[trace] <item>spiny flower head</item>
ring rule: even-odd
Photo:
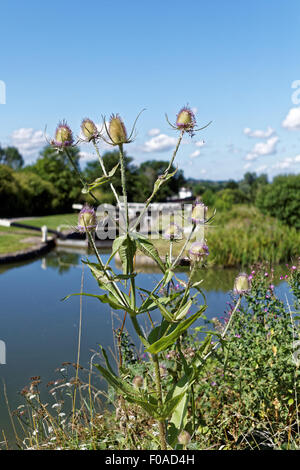
[[[89,141],[93,139],[96,139],[99,135],[98,129],[93,121],[87,118],[86,118],[82,121],[81,128],[82,132],[87,139]]]
[[[143,386],[144,380],[143,382],[143,377],[138,375],[139,376],[135,376],[132,382],[134,387],[137,388],[142,388]]]
[[[65,147],[70,146],[72,145],[74,141],[72,131],[65,121],[63,121],[58,124],[55,134],[55,139],[51,141],[51,144],[57,147]]]
[[[163,235],[165,239],[173,240],[177,239],[177,240],[182,238],[182,230],[177,224],[173,223],[171,223],[165,230]]]
[[[78,218],[78,224],[77,229],[78,227],[79,232],[85,233],[86,232],[91,232],[95,230],[97,226],[97,220],[95,211],[92,207],[87,204],[85,204],[85,205],[80,212]]]
[[[195,224],[201,224],[205,223],[206,219],[207,207],[201,202],[195,205],[192,211],[192,216],[191,214],[192,222]]]
[[[189,252],[188,250],[189,257],[192,262],[203,262],[208,255],[209,255],[209,251],[208,247],[204,242],[196,241],[190,247]]]
[[[181,444],[185,446],[189,444],[191,440],[191,437],[187,430],[182,430],[179,435],[178,437],[178,441],[180,445]]]
[[[114,115],[113,113],[112,115],[109,122],[109,136],[111,140],[113,145],[117,145],[125,143],[129,142],[128,141],[128,139],[126,129],[124,124],[122,120],[118,114]]]
[[[236,277],[234,285],[234,293],[237,295],[241,295],[246,293],[249,292],[250,288],[250,281],[248,275],[245,273],[241,273]]]
[[[187,106],[186,106],[181,109],[177,115],[176,126],[178,129],[183,130],[190,133],[191,134],[193,134],[193,130],[196,124],[196,121],[195,116],[192,110]]]

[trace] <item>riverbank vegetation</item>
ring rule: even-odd
[[[183,368],[189,368],[198,361],[202,363],[206,353],[200,336],[206,330],[220,334],[230,325],[223,340],[202,366],[192,390],[184,422],[187,440],[185,444],[176,443],[175,448],[222,450],[244,450],[271,449],[275,450],[300,449],[300,431],[299,351],[295,345],[299,339],[299,318],[294,313],[299,307],[300,285],[300,264],[287,267],[286,279],[290,286],[293,296],[288,303],[277,296],[273,286],[273,270],[261,265],[253,266],[251,290],[231,319],[236,300],[233,296],[224,319],[214,319],[182,337],[181,350],[170,345],[161,358],[162,389],[165,396],[171,392],[174,379]],[[85,369],[81,366],[76,377],[77,364],[64,363],[58,370],[58,376],[46,387],[37,376],[22,392],[24,400],[13,414],[19,447],[23,449],[120,449],[149,449],[154,450],[159,448],[159,432],[156,422],[137,405],[130,403],[126,404],[110,385],[107,389],[95,384],[95,367]],[[117,343],[121,344],[122,364],[119,374],[124,383],[130,384],[140,378],[140,388],[136,388],[141,397],[146,391],[155,393],[154,370],[149,354],[140,352],[124,329],[120,342],[119,331],[115,331]],[[114,368],[118,367],[118,345],[115,352],[116,362]],[[215,345],[218,337],[212,333],[211,340]],[[100,359],[96,355],[91,361],[96,364]],[[45,399],[45,387],[50,393]]]

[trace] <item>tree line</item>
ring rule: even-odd
[[[40,215],[71,212],[73,202],[84,202],[87,198],[81,191],[82,186],[75,170],[64,153],[58,153],[50,146],[45,147],[34,164],[24,166],[24,159],[15,147],[0,148],[0,217],[10,217]],[[234,204],[242,204],[255,205],[264,213],[276,217],[284,223],[300,229],[300,174],[280,175],[269,182],[266,174],[258,175],[254,172],[247,172],[240,181],[215,181],[191,179],[186,179],[182,170],[178,169],[175,177],[169,180],[161,189],[156,198],[157,202],[165,201],[170,198],[178,196],[179,189],[183,186],[190,188],[194,196],[202,200],[206,205],[219,211],[230,210]],[[128,200],[134,202],[143,202],[150,196],[154,182],[167,168],[169,162],[158,160],[150,160],[137,165],[131,156],[125,155],[125,168],[128,185]],[[89,184],[102,175],[98,160],[88,162],[82,171],[83,176]],[[114,198],[108,183],[93,191],[100,203],[114,203]],[[110,151],[103,154],[104,164],[108,172],[116,166],[119,158],[117,151]],[[80,170],[80,150],[77,146],[70,149],[75,166]],[[119,168],[115,173],[112,181],[118,193],[122,193],[120,172]],[[92,199],[87,202],[94,203]],[[174,165],[171,170],[175,170]]]

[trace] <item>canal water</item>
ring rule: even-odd
[[[0,365],[0,441],[2,441],[2,429],[8,439],[13,440],[13,434],[8,411],[8,407],[12,411],[25,402],[19,392],[28,385],[31,377],[40,375],[44,388],[48,382],[57,379],[63,362],[76,362],[80,313],[80,296],[75,296],[65,301],[61,300],[69,294],[80,292],[83,275],[83,292],[95,294],[100,293],[96,283],[87,266],[83,267],[81,260],[86,258],[85,253],[56,249],[45,256],[25,263],[0,266],[0,340],[4,341],[6,346],[6,365]],[[118,328],[122,319],[113,314],[107,304],[102,304],[96,298],[82,297],[82,326],[80,364],[88,369],[92,354],[99,351],[100,344],[107,349],[114,350],[113,335],[113,328]],[[238,269],[208,269],[199,275],[204,278],[203,287],[208,306],[206,313],[207,318],[222,317],[231,299],[231,291]],[[161,275],[150,268],[140,269],[136,284],[144,289],[152,289]],[[278,274],[276,288],[281,297],[288,291],[287,284],[279,280]],[[129,321],[125,324],[134,341],[136,340]],[[178,278],[186,279],[186,269],[176,274]],[[110,253],[102,253],[105,262],[108,258]],[[96,262],[94,255],[89,255],[89,261]],[[8,403],[4,397],[5,386]],[[158,320],[154,313],[153,318]]]

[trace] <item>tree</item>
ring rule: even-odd
[[[63,152],[58,152],[50,146],[46,146],[40,154],[40,156],[34,165],[27,167],[27,171],[31,171],[39,175],[42,179],[51,183],[55,189],[55,195],[53,201],[53,207],[57,212],[62,212],[71,210],[72,204],[75,202],[83,201],[83,197],[81,192],[82,186],[77,174],[69,160],[68,156]],[[79,170],[80,149],[76,147],[71,147],[68,152],[72,155],[74,163]]]
[[[2,149],[0,146],[0,163],[4,164],[10,167],[15,170],[19,169],[24,165],[24,161],[23,158],[16,147],[7,147]]]
[[[150,160],[145,162],[141,164],[139,169],[141,176],[143,176],[146,183],[145,189],[147,198],[151,194],[154,183],[158,177],[164,173],[167,168],[169,164],[167,161]],[[182,170],[177,170],[176,174],[168,181],[161,188],[157,194],[155,200],[159,202],[164,201],[169,197],[173,196],[178,195],[179,189],[187,183]],[[174,172],[176,168],[172,165],[169,172]]]
[[[300,230],[300,175],[291,175],[282,175],[275,177],[272,183],[260,188],[257,194],[256,201],[255,200],[257,206],[261,211],[277,218],[283,222]]]

